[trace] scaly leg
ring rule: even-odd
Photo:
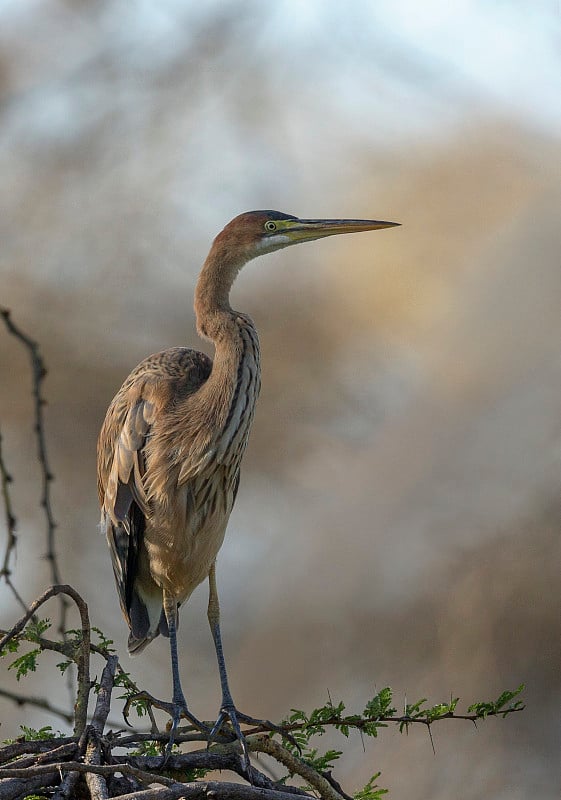
[[[229,686],[222,644],[220,628],[220,609],[216,583],[215,562],[211,568],[209,575],[209,593],[208,618],[214,642],[219,670],[222,694],[220,713],[210,733],[208,740],[209,744],[216,738],[226,720],[229,719],[235,735],[241,746],[243,766],[247,773],[250,766],[249,753],[245,737],[240,728],[240,722],[266,729],[281,734],[298,746],[291,736],[284,733],[280,727],[267,720],[261,720],[247,715],[237,710],[233,701]]]
[[[176,600],[163,590],[163,605],[169,632],[173,690],[173,695],[170,713],[172,720],[169,741],[166,747],[165,759],[169,758],[180,718],[185,717],[193,725],[204,732],[208,730],[199,720],[190,713],[183,692],[180,681],[177,642],[177,624],[178,612]]]
[[[250,764],[248,747],[245,737],[240,727],[240,722],[276,733],[288,740],[299,750],[301,749],[293,737],[279,726],[267,720],[258,719],[243,713],[236,709],[229,687],[220,631],[220,609],[216,581],[215,563],[213,563],[209,575],[209,591],[208,618],[215,647],[220,677],[222,696],[220,711],[219,715],[208,737],[208,746],[213,742],[221,730],[225,721],[229,719],[236,737],[240,744],[242,752],[242,761],[245,772],[249,772]]]
[[[165,749],[164,764],[170,756],[179,722],[182,717],[186,718],[208,740],[209,728],[198,720],[189,710],[181,686],[179,670],[177,643],[177,624],[178,612],[176,600],[164,590],[163,595],[163,605],[169,632],[173,689],[172,703],[159,700],[155,698],[147,692],[143,691],[129,697],[123,710],[123,714],[127,723],[131,705],[136,701],[141,700],[153,707],[164,711],[172,718],[168,742]],[[154,725],[153,715],[151,715],[152,721]]]
[[[208,619],[215,647],[220,677],[222,696],[220,712],[209,736],[209,744],[213,741],[221,729],[225,721],[229,718],[236,737],[240,743],[244,767],[247,771],[250,765],[247,744],[240,727],[239,721],[254,721],[237,711],[230,692],[222,644],[220,628],[220,609],[216,581],[215,563],[213,563],[209,575],[209,590]]]

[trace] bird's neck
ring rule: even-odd
[[[204,264],[195,289],[195,311],[197,319],[197,330],[200,336],[213,342],[215,349],[214,361],[211,374],[203,390],[205,400],[211,407],[216,398],[222,400],[218,416],[225,416],[217,422],[226,424],[226,420],[240,420],[245,406],[245,417],[243,425],[250,425],[260,385],[259,340],[253,323],[248,316],[232,309],[230,302],[230,288],[247,259],[234,259],[221,247],[219,237],[215,242]]]
[[[254,408],[260,388],[260,361],[258,336],[252,321],[248,316],[232,309],[229,300],[230,289],[245,260],[238,261],[230,259],[217,248],[213,247],[202,269],[195,291],[195,307],[198,334],[214,343],[215,355],[211,374],[202,391],[207,412],[215,415],[218,427],[221,431],[221,443],[217,446],[219,458],[225,457],[223,450],[235,440],[237,457],[241,457],[242,447],[237,440],[244,441],[252,421]]]
[[[198,279],[195,291],[194,305],[196,316],[198,333],[204,338],[211,340],[218,346],[221,340],[228,335],[232,318],[236,316],[230,305],[229,295],[233,282],[245,262],[239,259],[233,258],[216,246],[215,242],[204,264]]]

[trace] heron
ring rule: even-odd
[[[241,460],[247,445],[260,387],[260,356],[258,335],[251,317],[230,307],[230,289],[241,268],[251,259],[286,247],[335,235],[390,228],[399,223],[357,219],[303,219],[272,210],[246,212],[231,220],[217,236],[204,263],[195,288],[194,303],[198,335],[214,344],[214,360],[200,351],[178,346],[147,357],[130,373],[109,406],[98,440],[98,486],[101,509],[101,526],[108,541],[120,605],[129,628],[128,653],[138,654],[159,634],[169,638],[172,679],[172,702],[152,701],[171,715],[168,755],[181,717],[207,732],[209,743],[215,739],[228,721],[241,747],[245,765],[249,766],[248,751],[240,723],[257,722],[237,709],[230,690],[221,638],[219,601],[216,580],[216,560],[238,492]],[[179,606],[187,601],[197,586],[209,579],[208,618],[217,658],[222,694],[218,717],[210,731],[191,713],[180,682],[177,640]]]

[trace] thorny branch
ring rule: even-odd
[[[17,541],[16,529],[17,527],[17,520],[13,511],[9,488],[12,478],[7,469],[2,450],[2,437],[0,432],[0,477],[7,535],[6,548],[0,574],[16,599],[23,609],[27,611],[27,606],[17,590],[11,579],[11,559],[15,557]]]
[[[140,798],[219,796],[233,800],[238,797],[254,800],[265,797],[288,800],[295,795],[310,797],[303,789],[274,781],[251,765],[249,775],[244,772],[236,741],[193,752],[172,754],[165,766],[164,775],[161,756],[140,755],[129,750],[146,742],[167,742],[168,734],[104,732],[111,703],[111,696],[120,668],[116,657],[103,648],[88,644],[89,652],[101,654],[106,662],[97,691],[97,702],[90,726],[79,726],[78,721],[86,705],[90,686],[87,672],[79,671],[86,698],[82,703],[77,702],[75,736],[70,739],[53,739],[46,741],[15,742],[0,750],[0,800],[18,796],[15,792],[21,780],[28,787],[44,788],[60,783],[55,796],[62,799],[76,797],[78,782],[85,780],[91,798],[125,797],[135,800]],[[245,731],[250,752],[267,754],[287,769],[290,774],[300,776],[323,800],[351,800],[328,772],[319,770],[273,739],[269,728],[254,726]],[[56,643],[38,636],[32,640],[80,662],[85,651],[84,642],[89,642],[89,623],[86,604],[71,587],[52,587],[33,603],[29,610],[0,641],[0,648],[21,635],[27,622],[44,602],[61,592],[66,592],[76,603],[82,616],[81,645],[77,645],[71,641]],[[374,717],[343,716],[334,709],[333,715],[323,714],[320,725],[340,727],[344,724],[362,731],[370,724],[419,722],[429,726],[435,721],[427,717],[381,715]],[[204,794],[209,783],[187,779],[196,770],[229,770],[250,781],[251,786],[221,783],[219,793],[212,789],[212,795]],[[287,736],[312,724],[308,721],[283,723],[282,734]],[[200,741],[200,733],[177,734],[176,743]],[[481,714],[463,715],[451,713],[440,718],[481,719]],[[509,713],[517,708],[487,711],[488,716]],[[159,782],[161,789],[144,787]],[[126,756],[114,753],[128,749]]]
[[[9,309],[0,307],[0,315],[3,319],[8,332],[21,342],[27,350],[31,361],[32,381],[32,390],[34,401],[34,427],[37,443],[38,460],[41,468],[42,488],[40,504],[44,511],[46,524],[47,553],[46,557],[50,564],[51,576],[51,582],[56,585],[62,584],[55,546],[55,536],[56,524],[52,510],[51,491],[51,484],[54,479],[49,463],[46,444],[44,417],[44,409],[46,401],[42,393],[42,383],[47,374],[46,368],[37,343],[29,336],[12,320]],[[67,626],[66,620],[69,603],[65,597],[61,594],[58,633],[64,638]],[[16,543],[10,543],[10,526],[8,526],[8,558]],[[19,597],[9,581],[9,572],[6,576],[3,570],[6,581],[21,602]],[[15,519],[6,505],[6,513],[15,523]],[[6,500],[4,495],[5,506]]]

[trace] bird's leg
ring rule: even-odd
[[[216,581],[215,563],[213,563],[209,575],[209,590],[208,619],[215,647],[219,671],[222,694],[220,713],[209,735],[209,745],[216,737],[226,720],[230,720],[235,735],[241,745],[244,770],[248,770],[250,765],[247,744],[238,720],[245,721],[250,719],[236,710],[229,687],[227,673],[223,651],[220,627],[220,609]]]
[[[293,737],[279,726],[268,720],[258,719],[243,713],[236,709],[230,692],[222,644],[220,628],[220,609],[216,583],[215,562],[211,568],[209,575],[209,593],[208,618],[214,642],[219,670],[222,693],[220,713],[208,737],[209,745],[216,738],[226,720],[230,720],[234,733],[240,743],[244,768],[247,772],[250,765],[249,754],[245,737],[240,727],[240,722],[276,733],[287,739],[299,750],[301,749]]]
[[[166,747],[165,759],[169,758],[174,741],[180,718],[185,717],[193,725],[204,732],[209,731],[189,710],[183,692],[180,681],[177,642],[177,601],[164,590],[163,595],[163,605],[169,632],[171,660],[173,692],[171,708],[169,713],[172,718],[172,723],[169,736],[169,741]]]

